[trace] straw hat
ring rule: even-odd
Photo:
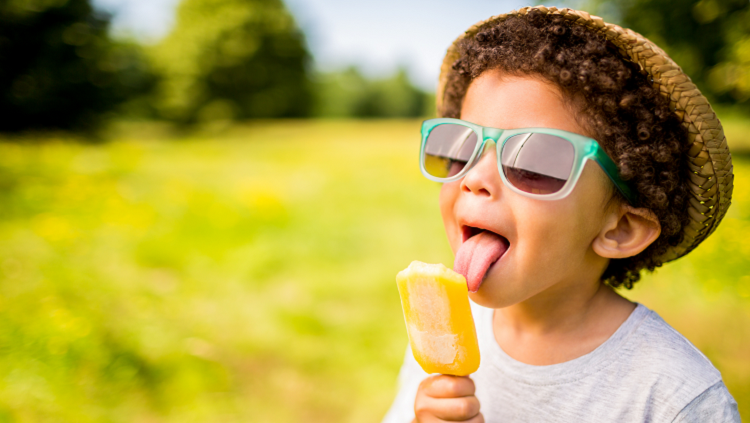
[[[682,70],[663,50],[641,35],[629,29],[605,22],[600,18],[581,11],[551,7],[527,7],[480,22],[471,27],[450,46],[442,63],[437,92],[437,114],[442,115],[445,89],[453,64],[459,57],[458,42],[466,38],[474,37],[484,25],[498,23],[512,16],[524,16],[532,10],[537,10],[547,15],[560,15],[573,24],[580,25],[603,35],[618,48],[623,57],[637,64],[652,78],[654,86],[669,100],[670,108],[681,121],[688,133],[686,142],[691,146],[687,154],[690,173],[688,180],[690,193],[688,213],[691,220],[683,229],[684,237],[682,243],[669,249],[661,258],[663,262],[673,260],[687,254],[715,230],[730,205],[733,186],[733,167],[725,136],[720,122],[707,100]]]

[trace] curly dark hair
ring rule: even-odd
[[[533,9],[527,15],[510,17],[503,21],[486,23],[473,38],[467,37],[458,44],[460,58],[454,62],[446,84],[441,116],[456,118],[460,116],[463,99],[470,83],[486,70],[497,69],[512,75],[531,75],[538,76],[556,85],[573,108],[579,124],[591,134],[617,164],[623,179],[630,182],[637,191],[638,199],[634,206],[653,210],[661,225],[661,235],[639,255],[623,259],[613,259],[601,277],[602,281],[614,287],[624,286],[629,289],[639,280],[642,268],[651,271],[663,264],[661,258],[670,246],[681,243],[683,227],[689,222],[686,153],[688,148],[687,133],[677,116],[670,110],[668,102],[652,85],[651,78],[636,64],[624,58],[615,46],[602,35],[570,22],[558,15],[546,15]],[[613,188],[613,199],[625,202],[624,198]]]

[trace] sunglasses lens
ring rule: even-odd
[[[443,124],[434,127],[428,135],[424,150],[424,167],[429,175],[440,178],[447,178],[456,175],[464,169],[476,147],[478,140],[476,133],[470,128],[461,125],[451,124]]]
[[[571,174],[575,158],[575,151],[572,143],[563,138],[557,136],[537,133],[527,133],[513,136],[507,140],[502,149],[501,158],[502,169],[508,181],[521,191],[538,194],[551,194],[560,191],[569,178]]]

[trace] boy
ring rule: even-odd
[[[653,312],[618,295],[612,288],[633,285],[642,269],[651,270],[690,251],[714,230],[730,203],[732,183],[731,160],[718,119],[693,84],[660,49],[641,36],[576,10],[535,7],[492,18],[469,29],[449,50],[442,69],[438,93],[439,120],[425,121],[420,162],[423,174],[441,183],[440,209],[449,242],[456,255],[454,269],[467,277],[482,359],[479,370],[468,378],[425,374],[408,351],[400,375],[401,388],[384,422],[437,421],[498,422],[740,422],[736,404],[709,360]]]

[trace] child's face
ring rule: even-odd
[[[473,234],[471,227],[489,230],[507,239],[509,248],[489,269],[477,292],[470,294],[474,301],[487,307],[500,308],[530,299],[551,300],[560,295],[571,295],[581,283],[593,286],[607,266],[608,260],[596,254],[591,245],[602,229],[612,191],[611,184],[598,164],[588,161],[572,193],[563,199],[551,201],[531,198],[514,193],[503,184],[498,171],[494,148],[488,148],[481,159],[465,177],[457,181],[443,184],[440,196],[440,208],[446,232],[452,249],[456,253],[464,241]],[[573,110],[563,101],[562,94],[555,86],[534,77],[505,75],[497,71],[487,71],[471,82],[463,102],[461,119],[484,126],[507,129],[538,127],[554,128],[590,136],[576,121]]]

